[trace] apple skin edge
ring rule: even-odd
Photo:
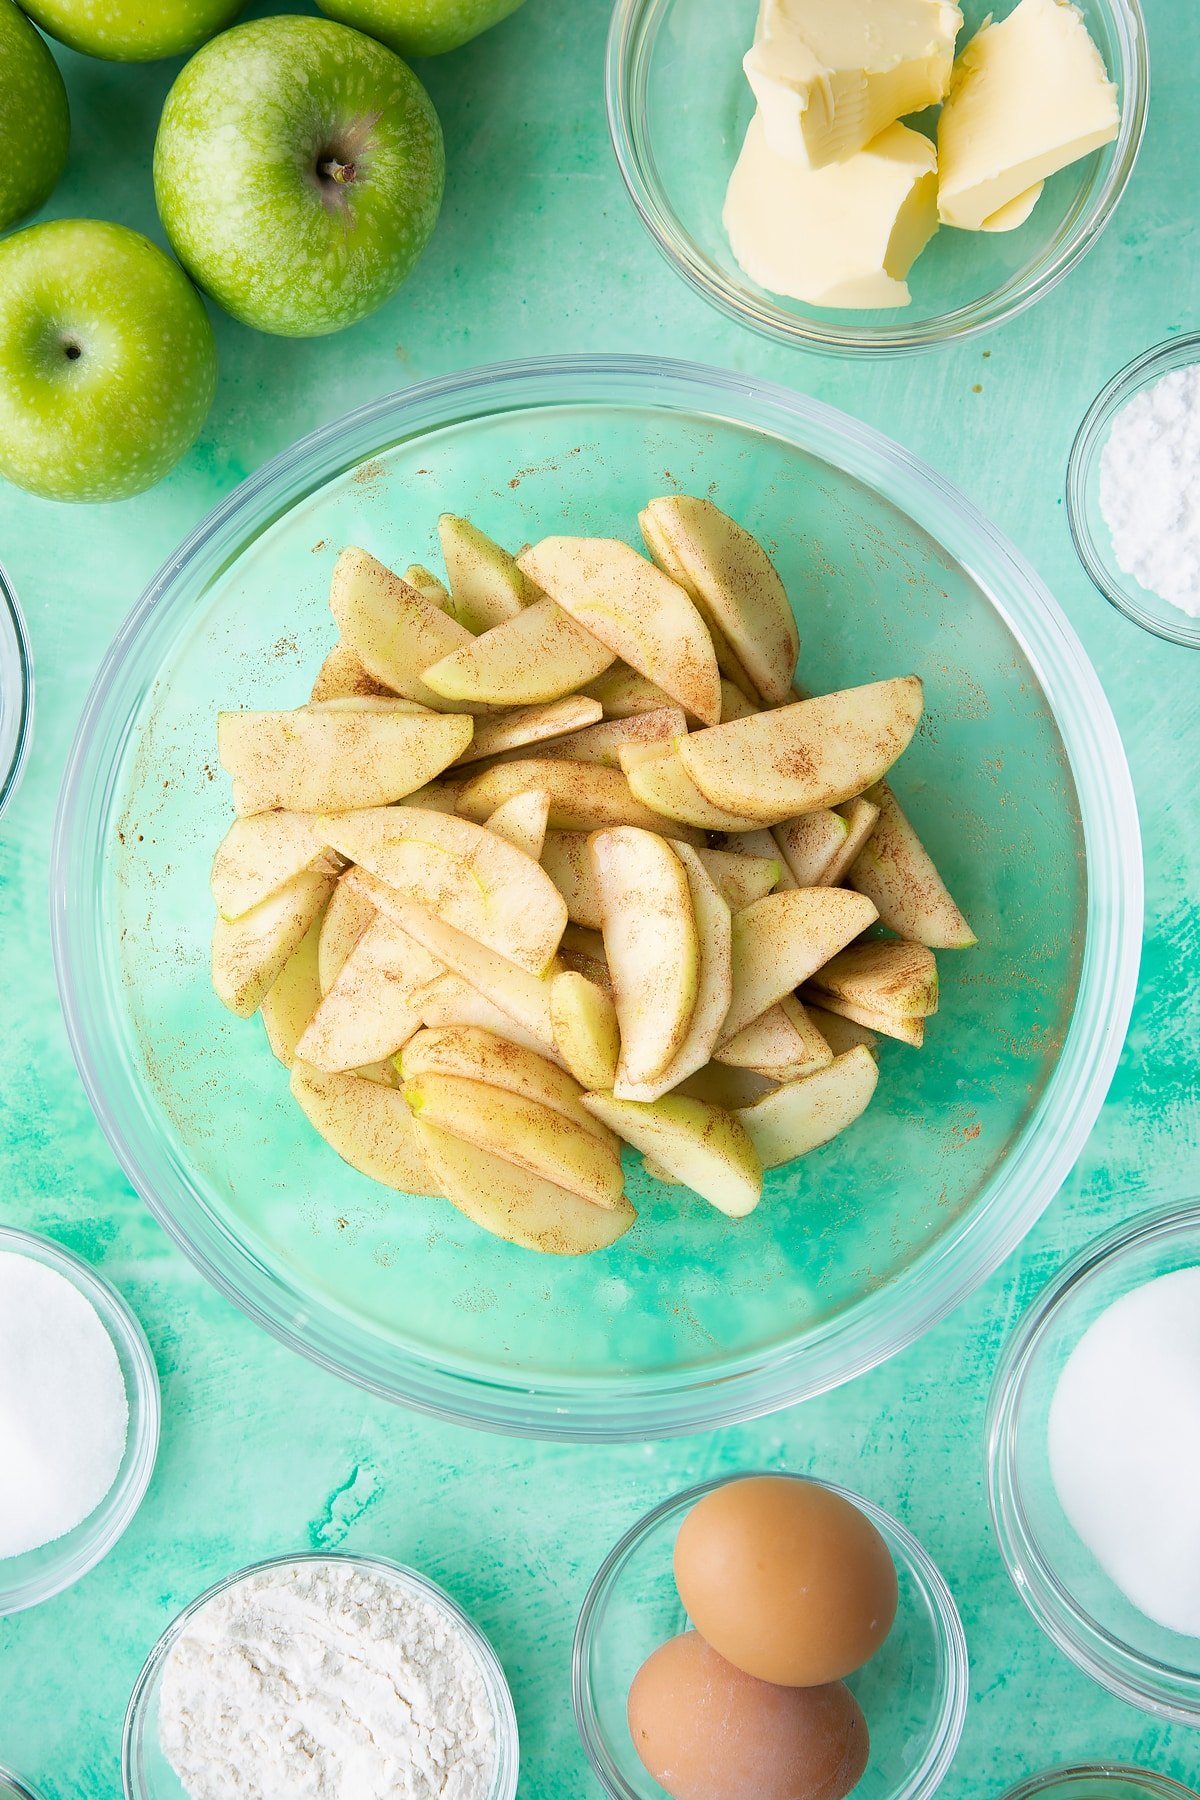
[[[404,57],[438,55],[458,48],[517,11],[525,0],[318,0],[321,10],[331,18],[371,34]]]
[[[85,0],[22,0],[23,8],[44,31],[76,51],[106,60],[144,62],[189,52],[229,24],[240,10],[245,0],[155,0],[151,7],[143,0],[105,0],[103,5],[87,4]]]
[[[13,0],[0,0],[0,147],[0,230],[4,230],[41,206],[55,188],[66,162],[70,131],[69,106],[64,82],[49,48]]]

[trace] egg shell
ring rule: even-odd
[[[785,1476],[762,1476],[728,1482],[705,1496],[689,1513],[677,1536],[674,1560],[677,1587],[692,1624],[724,1658],[760,1680],[788,1686],[818,1686],[839,1680],[863,1665],[879,1650],[894,1623],[898,1600],[896,1569],[884,1539],[859,1509],[818,1483]]]
[[[665,1643],[646,1660],[632,1683],[628,1704],[629,1727],[637,1754],[651,1776],[674,1800],[843,1800],[860,1781],[870,1754],[866,1720],[849,1690],[840,1683],[818,1688],[782,1688],[752,1678],[722,1659],[697,1632],[688,1632]]]

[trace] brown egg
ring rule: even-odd
[[[724,1658],[761,1680],[789,1686],[817,1686],[836,1681],[862,1666],[880,1648],[893,1624],[897,1607],[897,1574],[884,1538],[856,1507],[817,1484],[779,1475],[736,1480],[712,1491],[691,1510],[677,1536],[674,1560],[677,1587],[692,1623]]]
[[[675,1800],[843,1800],[860,1781],[870,1753],[867,1725],[854,1697],[841,1683],[815,1688],[782,1688],[752,1678],[725,1661],[694,1631],[666,1642],[647,1659],[632,1682],[628,1704],[629,1727],[637,1754],[651,1776]]]

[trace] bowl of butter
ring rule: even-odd
[[[610,127],[619,166],[636,209],[665,256],[711,303],[772,339],[832,353],[912,353],[987,330],[1035,303],[1072,269],[1108,224],[1132,172],[1144,133],[1149,95],[1149,52],[1138,0],[787,0],[616,0],[609,42],[607,84]]]

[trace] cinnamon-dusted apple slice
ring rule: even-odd
[[[762,699],[770,705],[781,705],[789,699],[799,648],[799,633],[781,578],[759,541],[707,499],[676,495],[652,500],[642,516],[643,533],[653,554],[668,556],[670,571],[686,586],[703,614],[711,618],[729,641]]]
[[[523,572],[609,650],[662,689],[685,711],[711,726],[721,718],[720,676],[710,633],[689,595],[661,570],[619,539],[550,537],[524,553],[519,560]]]
[[[550,1000],[551,1018],[557,1052],[575,1079],[586,1088],[611,1089],[616,1077],[620,1053],[620,1034],[615,1005],[609,992],[582,974],[565,968],[552,979]]]
[[[753,716],[761,709],[736,683],[723,676],[721,684],[722,708],[721,723],[728,723],[738,719]]]
[[[355,945],[376,917],[377,909],[373,901],[350,877],[354,872],[351,868],[339,881],[333,892],[321,923],[318,951],[318,974],[322,996],[330,990]]]
[[[732,1115],[698,1100],[671,1094],[651,1103],[620,1100],[610,1095],[595,1093],[584,1096],[583,1104],[616,1133],[682,1183],[730,1217],[745,1217],[758,1204],[762,1190],[762,1163],[744,1126]]]
[[[765,1168],[780,1167],[832,1140],[860,1117],[871,1100],[878,1082],[878,1067],[870,1052],[861,1046],[840,1057],[821,1070],[782,1088],[735,1114],[753,1142]]]
[[[655,684],[623,662],[619,662],[584,688],[584,693],[601,703],[605,719],[627,718],[669,707],[673,704],[671,697]]]
[[[835,1057],[843,1055],[851,1049],[864,1047],[876,1055],[878,1047],[878,1039],[874,1032],[848,1019],[809,1002],[805,1009],[813,1024],[819,1031]]]
[[[600,764],[613,768],[621,767],[622,746],[656,746],[661,750],[669,749],[675,736],[687,732],[687,721],[682,709],[676,706],[667,706],[624,719],[607,720],[570,733],[542,746],[538,755],[579,762]]]
[[[880,807],[864,797],[860,796],[838,807],[838,815],[844,819],[847,829],[845,842],[826,871],[824,885],[844,885],[850,869],[873,834],[880,815]]]
[[[759,1018],[744,1028],[716,1052],[719,1061],[753,1070],[780,1083],[792,1081],[830,1064],[834,1056],[823,1036],[794,995],[788,994]]]
[[[551,1045],[539,1034],[525,1029],[517,1020],[457,974],[448,972],[423,991],[421,998],[422,1022],[427,1028],[468,1027],[489,1031],[537,1054],[561,1061]]]
[[[212,938],[212,980],[217,997],[229,1010],[243,1017],[251,1017],[327,905],[335,881],[328,875],[308,872],[298,875],[258,905],[233,921],[218,917]]]
[[[861,1027],[868,1032],[891,1037],[916,1049],[923,1047],[925,1032],[925,1016],[920,1014],[907,1015],[880,1011],[806,985],[801,991],[801,1001],[814,1009],[821,1008]]]
[[[393,692],[442,711],[456,710],[422,683],[419,671],[474,640],[468,630],[362,549],[348,546],[337,559],[331,583],[330,606],[344,639],[369,674]]]
[[[431,604],[444,611],[449,611],[450,593],[445,583],[423,564],[412,564],[405,570],[403,579]]]
[[[600,895],[589,851],[589,834],[581,831],[566,832],[550,830],[546,835],[541,858],[542,866],[565,899],[569,920],[583,927],[597,931],[601,929]]]
[[[421,990],[441,976],[443,967],[391,920],[377,915],[351,950],[337,976],[310,1019],[296,1050],[301,1060],[328,1072],[346,1072],[391,1057],[422,1027]]]
[[[812,992],[849,1001],[875,1012],[924,1017],[937,1012],[939,985],[935,956],[926,946],[897,939],[881,939],[848,947],[813,974],[808,985]]]
[[[790,889],[800,885],[791,871],[777,838],[771,829],[760,827],[752,831],[727,834],[723,845],[726,850],[739,854],[778,859],[780,870],[775,886],[779,890]]]
[[[653,1082],[667,1068],[683,1044],[695,1009],[699,986],[700,944],[688,873],[674,848],[657,834],[631,827],[595,832],[589,845],[600,902],[604,948],[612,980],[621,1036],[621,1057],[617,1081],[622,1085]]]
[[[311,702],[321,702],[333,698],[347,697],[358,698],[390,695],[393,691],[369,673],[351,646],[340,640],[329,653],[318,672],[311,691]]]
[[[330,855],[314,815],[280,811],[235,820],[215,854],[211,876],[211,893],[221,915],[231,920],[252,909],[300,873],[310,870],[335,875],[342,866],[339,858]]]
[[[820,808],[776,826],[772,834],[798,886],[804,887],[835,885],[826,878],[846,846],[849,829],[847,820],[833,808]]]
[[[873,832],[849,871],[849,884],[870,897],[878,909],[881,923],[898,935],[936,949],[966,949],[978,943],[970,925],[950,895],[935,865],[887,783],[880,782],[864,796],[881,810]]]
[[[626,745],[620,750],[621,762],[631,791],[637,799],[667,821],[684,824],[702,831],[733,832],[753,826],[753,821],[728,812],[712,803],[695,785],[673,746],[663,752],[660,746]]]
[[[260,1012],[272,1052],[284,1066],[290,1068],[294,1060],[296,1046],[321,1001],[318,964],[319,946],[323,918],[318,916],[261,1001]]]
[[[573,695],[547,704],[516,709],[477,719],[473,741],[459,760],[459,767],[503,754],[510,760],[528,746],[543,745],[596,724],[603,717],[600,702],[580,695]],[[543,755],[548,752],[542,747],[537,754]]]
[[[629,1230],[638,1215],[625,1197],[610,1207],[602,1207],[508,1162],[488,1150],[462,1140],[443,1129],[420,1119],[414,1121],[415,1138],[447,1199],[472,1222],[488,1232],[523,1249],[556,1256],[583,1256],[607,1249]]]
[[[497,765],[473,778],[459,794],[458,809],[463,816],[483,822],[501,803],[515,794],[533,789],[546,791],[550,798],[550,829],[588,831],[610,827],[634,826],[653,831],[662,831],[664,819],[635,798],[622,771],[600,765],[532,758]],[[672,835],[700,845],[702,835],[685,827],[672,830]]]
[[[575,622],[549,598],[542,598],[518,613],[516,617],[485,632],[423,670],[422,682],[447,704],[519,707],[548,703],[571,694],[604,671],[614,660],[613,653]]]
[[[716,806],[773,825],[813,810],[854,798],[884,775],[910,742],[923,711],[923,690],[919,678],[905,676],[789,705],[689,735],[677,741],[678,753],[696,785]]]
[[[549,1004],[550,983],[420,906],[401,903],[395,914],[398,923],[432,956],[473,987],[539,1041],[542,1048],[553,1051],[554,1043]]]
[[[503,803],[486,820],[485,829],[518,849],[535,862],[539,862],[543,852],[549,814],[549,796],[543,791],[537,790],[517,795]]]
[[[479,635],[515,617],[533,597],[513,557],[466,518],[446,513],[438,521],[439,536],[450,588],[452,615],[471,632]]]
[[[345,1162],[380,1184],[411,1194],[438,1195],[439,1186],[416,1141],[412,1117],[400,1090],[354,1075],[321,1072],[298,1061],[292,1067],[291,1092],[316,1130]]]
[[[697,853],[731,909],[736,912],[774,889],[779,879],[780,859],[716,850],[700,849]]]
[[[697,1099],[730,1112],[753,1103],[776,1090],[777,1083],[753,1070],[743,1069],[713,1061],[681,1083],[677,1093],[683,1097]]]
[[[840,889],[793,889],[769,895],[733,916],[733,997],[721,1040],[723,1045],[810,977],[874,921],[874,907],[863,897]]]
[[[592,1133],[616,1155],[619,1149],[611,1134],[581,1105],[582,1086],[572,1075],[538,1054],[495,1033],[469,1026],[419,1030],[406,1044],[396,1059],[403,1082],[431,1074],[453,1075],[499,1087],[550,1108],[583,1129]]]
[[[218,717],[218,746],[221,763],[233,778],[234,806],[240,817],[276,809],[313,813],[387,805],[419,790],[453,762],[472,737],[471,718],[358,710],[299,709],[291,712],[225,712]]]

